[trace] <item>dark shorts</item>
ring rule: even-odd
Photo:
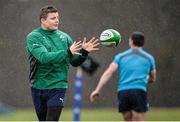
[[[61,88],[46,90],[41,90],[33,88],[31,88],[32,95],[33,101],[36,111],[42,111],[42,109],[46,109],[50,107],[63,107],[64,105],[64,99],[66,91],[66,88]]]
[[[122,90],[124,91],[119,91],[118,94],[119,108],[119,112],[127,112],[133,110],[137,112],[144,112],[148,111],[149,105],[147,96],[147,92],[146,92],[142,90]]]

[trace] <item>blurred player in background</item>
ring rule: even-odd
[[[154,57],[150,54],[148,53],[142,48],[144,44],[144,34],[140,32],[133,32],[129,39],[129,43],[130,49],[116,55],[113,61],[105,71],[101,77],[97,86],[95,90],[91,93],[90,98],[92,102],[99,96],[100,91],[105,84],[112,76],[114,72],[118,69],[119,69],[119,74],[120,78],[118,82],[118,90],[119,112],[121,112],[125,121],[144,121],[146,112],[148,111],[149,103],[148,104],[147,91],[148,83],[152,83],[155,82],[156,78],[156,69]]]
[[[40,14],[40,27],[34,30],[27,35],[27,45],[26,50],[27,48],[28,59],[30,63],[30,73],[29,78],[31,85],[31,89],[33,101],[38,119],[40,121],[58,121],[61,114],[62,109],[64,105],[64,99],[66,91],[68,87],[68,83],[67,78],[68,77],[69,63],[73,66],[78,66],[82,64],[86,60],[88,53],[99,49],[97,47],[99,44],[97,38],[93,37],[87,42],[85,37],[83,41],[84,42],[78,41],[73,42],[69,35],[65,33],[58,29],[59,21],[59,15],[58,11],[55,7],[51,6],[46,6],[41,9]]]

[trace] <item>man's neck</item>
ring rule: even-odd
[[[132,49],[142,49],[142,47],[135,46],[131,46]]]
[[[48,30],[48,29],[41,24],[41,28],[44,30]]]

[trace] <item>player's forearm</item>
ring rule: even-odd
[[[149,83],[154,83],[155,81],[155,79],[150,77],[148,80]]]
[[[156,70],[153,70],[150,75],[148,79],[149,83],[154,83],[156,80]]]
[[[76,67],[81,65],[87,58],[89,52],[85,51],[87,50],[81,49],[79,54],[72,55],[70,59],[70,61],[71,65]]]
[[[112,74],[106,71],[102,76],[100,79],[100,80],[97,87],[96,88],[96,89],[99,93],[102,88],[107,82],[110,78],[111,78]]]

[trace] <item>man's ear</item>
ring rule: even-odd
[[[47,19],[41,18],[40,21],[42,23],[44,23],[46,20]]]
[[[131,46],[133,43],[131,38],[129,38],[129,45]]]

